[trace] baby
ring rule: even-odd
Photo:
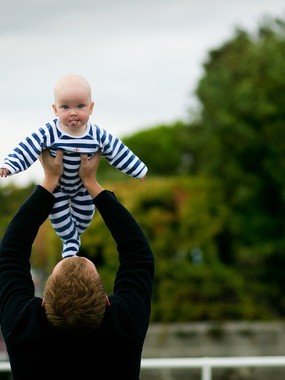
[[[18,173],[27,169],[37,160],[44,149],[48,148],[54,157],[58,148],[64,151],[63,159],[64,171],[58,186],[53,194],[57,199],[49,217],[54,229],[63,242],[62,258],[73,256],[78,253],[80,245],[80,237],[92,220],[95,210],[92,198],[84,187],[78,173],[80,164],[80,153],[86,153],[90,157],[99,152],[112,165],[121,171],[135,178],[145,179],[148,168],[123,142],[102,128],[88,121],[95,105],[92,99],[90,85],[83,77],[76,75],[68,75],[61,78],[56,84],[54,90],[54,101],[53,108],[56,118],[27,137],[6,157],[0,167],[0,176],[5,177]]]

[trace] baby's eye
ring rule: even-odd
[[[64,109],[68,109],[68,106],[66,105],[62,105],[61,108]]]
[[[79,108],[81,109],[85,107],[85,104],[79,104],[78,107]]]

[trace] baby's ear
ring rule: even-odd
[[[54,113],[55,113],[56,116],[57,114],[57,108],[55,104],[52,104],[52,108]]]
[[[90,116],[93,112],[94,106],[94,102],[91,102],[90,107]]]

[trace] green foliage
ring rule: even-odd
[[[7,227],[11,217],[17,210],[19,206],[31,193],[34,186],[32,183],[31,185],[23,189],[16,187],[18,186],[11,185],[0,188],[0,216],[1,214],[0,221],[0,237],[2,236]]]
[[[266,304],[260,300],[262,296],[262,289],[256,289],[248,285],[242,274],[233,268],[222,265],[216,262],[208,263],[194,263],[189,260],[182,263],[177,262],[170,266],[167,263],[159,261],[158,270],[162,279],[156,291],[158,291],[157,302],[154,302],[152,316],[153,320],[166,321],[180,321],[221,320],[244,319],[249,320],[270,318],[272,315]]]
[[[275,316],[274,307],[268,308],[265,297],[261,303],[264,289],[254,282],[249,285],[246,278],[238,268],[228,267],[220,262],[217,236],[225,229],[229,211],[222,202],[223,193],[218,181],[208,179],[204,177],[181,177],[151,178],[144,182],[132,179],[122,182],[104,183],[104,187],[112,189],[123,204],[131,211],[142,227],[149,239],[155,256],[156,264],[152,317],[152,321],[179,321],[237,319],[265,319]],[[82,236],[82,253],[94,261],[104,281],[107,293],[112,292],[113,281],[118,265],[118,260],[115,243],[97,211],[91,224]],[[43,268],[46,275],[60,258],[61,244],[48,219],[41,227],[33,249],[32,263],[35,268]],[[10,201],[14,209],[13,214],[32,187],[26,189],[16,189],[7,196],[5,207],[9,208]]]
[[[264,298],[276,299],[274,303],[281,315],[285,313],[285,307],[282,294],[285,290],[285,282],[280,263],[284,261],[285,243],[284,231],[285,227],[284,215],[285,207],[284,185],[285,151],[285,68],[284,64],[285,46],[285,24],[279,20],[267,20],[256,33],[250,34],[242,30],[237,30],[233,38],[217,49],[210,52],[204,67],[204,73],[197,88],[197,95],[200,101],[202,110],[200,118],[191,128],[191,145],[195,163],[194,167],[197,173],[219,179],[223,190],[223,201],[230,211],[226,228],[218,238],[220,245],[219,251],[222,256],[231,258],[230,264],[238,266],[246,278],[267,284]]]
[[[113,183],[111,187],[122,202],[134,215],[142,227],[149,239],[155,256],[156,268],[152,317],[152,321],[176,321],[238,319],[270,318],[275,312],[269,310],[266,304],[260,301],[263,289],[253,284],[249,286],[241,273],[234,268],[230,268],[220,263],[218,254],[216,238],[225,227],[228,213],[222,202],[222,192],[218,182],[201,177],[190,178],[184,177],[151,178],[142,184],[137,181]],[[115,245],[106,227],[97,214],[88,230],[82,235],[82,245],[89,258],[93,257],[104,281],[108,292],[112,291],[112,283],[118,263]]]
[[[189,148],[189,135],[187,126],[182,121],[178,121],[170,125],[162,125],[146,130],[141,131],[123,139],[124,143],[132,149],[146,164],[148,166],[150,175],[166,175],[170,176],[189,173],[189,170],[191,162],[191,156]]]

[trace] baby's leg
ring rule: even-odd
[[[86,190],[87,189],[83,189],[73,197],[70,201],[71,211],[72,217],[76,224],[77,231],[80,235],[84,232],[91,222],[95,211],[95,207],[92,198]]]
[[[63,243],[63,247],[62,256],[63,258],[76,255],[78,253],[80,245],[80,235],[77,229],[76,224],[71,212],[70,199],[68,195],[62,192],[58,189],[52,194],[55,196],[56,200],[55,204],[50,214],[50,218],[52,225],[56,232],[58,236],[62,239]]]

